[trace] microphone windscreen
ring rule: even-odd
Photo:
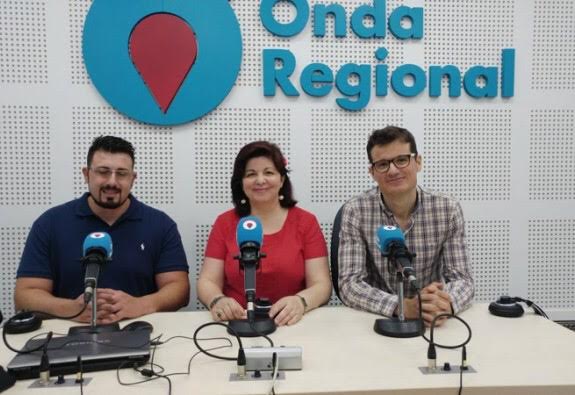
[[[112,240],[109,234],[105,232],[95,232],[88,234],[85,239],[83,245],[83,256],[85,257],[91,253],[98,252],[104,255],[106,259],[111,259],[113,250]]]
[[[260,248],[263,242],[263,228],[261,222],[258,217],[254,216],[248,216],[240,219],[240,220],[237,226],[237,230],[236,235],[238,247],[243,247],[241,246],[247,242],[256,243]]]
[[[384,254],[389,253],[389,248],[392,243],[395,243],[401,245],[405,245],[405,239],[403,233],[398,227],[392,226],[387,225],[385,226],[381,226],[377,231],[377,237],[378,245],[380,252]]]

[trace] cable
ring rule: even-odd
[[[463,386],[462,377],[464,370],[467,370],[467,365],[466,346],[470,341],[472,337],[472,331],[468,323],[460,317],[453,313],[444,313],[436,315],[432,321],[430,327],[430,340],[425,335],[425,329],[423,323],[422,303],[419,289],[417,292],[419,312],[419,317],[422,329],[421,337],[429,343],[427,355],[428,359],[428,367],[434,369],[436,368],[436,361],[437,357],[435,347],[446,349],[453,349],[462,348],[462,362],[460,368],[460,379],[459,394],[461,394]],[[443,317],[454,318],[464,324],[468,331],[468,337],[464,342],[452,346],[440,344],[434,342],[434,332],[436,321]]]
[[[461,395],[462,391],[463,385],[462,379],[463,371],[468,369],[467,366],[466,347],[467,346],[463,346],[462,349],[462,358],[460,367],[459,382],[459,388],[458,395]]]
[[[197,351],[197,352],[193,354],[188,363],[187,371],[185,372],[180,372],[167,374],[166,376],[187,375],[191,374],[190,373],[191,368],[191,364],[194,358],[198,355],[204,353],[201,351]],[[226,348],[231,347],[231,345],[226,345],[222,346],[218,346],[207,349],[206,350],[210,351],[214,351],[214,350]]]
[[[38,314],[45,315],[49,317],[61,319],[65,320],[69,320],[75,318],[79,316],[85,311],[87,307],[87,303],[86,302],[80,312],[71,316],[58,316],[42,312],[36,311],[26,311],[20,312],[9,318],[5,323],[2,329],[2,335],[3,341],[7,348],[12,351],[18,354],[26,354],[41,350],[50,340],[52,336],[50,334],[50,339],[47,338],[46,342],[43,343],[32,349],[27,349],[18,350],[14,348],[8,343],[6,334],[6,328],[10,322],[21,318],[25,314]]]
[[[157,345],[153,345],[155,346],[152,346],[152,353],[150,361],[150,368],[152,375],[156,375],[156,374],[153,369],[154,365],[155,352],[157,348]],[[162,335],[161,333],[156,339],[159,342]],[[160,373],[163,373],[164,369],[163,367],[159,366],[162,370]],[[170,387],[171,387],[171,383],[170,382]],[[170,388],[170,393],[171,391],[171,389]]]
[[[250,328],[261,337],[265,338],[270,344],[271,347],[274,347],[274,343],[270,337],[265,334],[261,332],[255,327],[254,322],[250,321],[249,320]]]
[[[76,375],[75,383],[80,384],[80,389],[81,395],[83,395],[83,385],[84,381],[83,376],[83,365],[81,355],[78,355],[77,359],[77,363],[78,371]]]
[[[219,322],[209,322],[199,326],[196,330],[193,335],[193,340],[195,344],[199,351],[213,358],[220,359],[224,360],[237,361],[237,356],[236,358],[232,357],[225,357],[216,355],[209,352],[201,347],[198,342],[197,336],[198,332],[206,327],[215,325],[222,326],[226,328],[233,333],[237,340],[240,350],[243,350],[243,344],[240,337],[235,332],[233,328],[226,324]]]
[[[465,320],[458,316],[452,313],[443,313],[435,316],[431,323],[430,328],[430,340],[425,335],[425,330],[423,326],[421,337],[429,343],[433,343],[437,347],[445,349],[455,349],[460,348],[468,344],[471,339],[472,335],[472,331],[470,327]],[[452,346],[444,345],[437,343],[433,342],[433,335],[436,321],[441,317],[454,318],[460,321],[466,327],[468,331],[468,335],[467,339],[463,342],[459,344]],[[419,308],[419,320],[423,323],[422,309],[422,305],[421,298],[419,290],[417,293]]]
[[[48,345],[52,337],[53,333],[49,332],[46,338],[46,340],[43,344],[41,360],[39,368],[39,373],[40,381],[44,383],[49,383],[50,373],[50,367],[48,353]]]
[[[120,385],[128,386],[140,384],[156,380],[162,378],[168,380],[168,394],[170,395],[172,391],[172,383],[170,378],[165,375],[160,374],[156,373],[152,370],[148,369],[143,369],[139,370],[136,365],[132,366],[134,370],[142,375],[147,378],[139,381],[128,383],[121,380],[119,372],[121,368],[127,365],[129,361],[124,361],[118,366],[116,370],[116,374],[117,380]],[[163,372],[163,367],[155,365],[161,367]]]
[[[172,382],[168,377],[179,375],[190,375],[191,363],[196,356],[202,353],[202,351],[197,351],[190,359],[188,363],[187,371],[167,374],[157,374],[149,369],[137,369],[137,366],[133,366],[134,370],[138,372],[146,378],[146,379],[134,382],[123,382],[120,376],[120,369],[124,367],[128,364],[128,360],[119,365],[116,370],[116,374],[117,380],[120,385],[128,386],[146,383],[147,382],[156,380],[162,378],[168,380],[169,388],[169,393],[171,393]],[[223,348],[231,347],[231,341],[227,338],[208,338],[204,339],[196,339],[202,341],[221,339],[227,340],[229,343],[225,345],[206,349],[205,351],[211,351]],[[180,337],[190,340],[194,339],[184,336],[174,336],[162,343],[164,344],[171,340]],[[161,368],[163,373],[163,367],[157,364],[153,365]]]
[[[275,351],[272,355],[272,368],[273,366],[272,372],[273,376],[272,377],[272,381],[270,389],[268,392],[268,395],[275,395],[275,385],[279,370],[279,364],[278,357],[276,352]]]
[[[529,300],[519,297],[514,297],[515,301],[520,302],[525,302],[528,307],[532,307],[534,311],[537,315],[541,315],[543,317],[547,319],[550,319],[547,315],[543,310],[543,309],[533,302]]]
[[[162,345],[167,343],[172,340],[180,338],[193,341],[192,337],[180,335],[176,335],[168,338],[165,340],[160,342],[159,340],[157,344],[154,345]],[[197,338],[198,341],[204,341],[223,340],[227,342],[228,342],[230,348],[232,345],[232,343],[230,339],[226,337],[212,337],[210,338]]]

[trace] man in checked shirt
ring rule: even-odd
[[[436,315],[443,313],[458,313],[469,306],[474,295],[474,285],[466,247],[463,212],[458,202],[449,196],[425,189],[417,185],[417,173],[422,169],[422,157],[418,154],[415,139],[408,130],[393,125],[372,132],[367,145],[367,151],[370,164],[369,172],[378,186],[348,201],[343,208],[338,259],[340,296],[346,305],[386,316],[396,315],[398,311],[398,297],[396,293],[395,274],[388,271],[387,261],[378,249],[376,232],[382,225],[395,225],[403,231],[407,248],[416,255],[413,262],[418,285],[421,289],[422,315],[427,327]],[[407,293],[404,302],[404,314],[407,319],[419,318],[418,300],[414,295]],[[442,324],[446,319],[436,321],[436,325]]]

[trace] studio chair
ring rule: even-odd
[[[341,227],[342,214],[344,205],[338,211],[335,217],[332,229],[331,237],[330,252],[330,262],[331,276],[333,288],[337,297],[341,300],[339,293],[338,278],[339,269],[338,271],[338,262],[339,240],[339,235]]]

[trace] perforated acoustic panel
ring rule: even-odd
[[[575,68],[575,3],[571,0],[535,0],[534,5],[533,36],[532,47],[533,57],[531,83],[532,89],[553,89],[562,90],[575,88],[574,72]]]
[[[359,112],[345,112],[328,109],[311,109],[311,201],[318,203],[343,203],[350,198],[370,188],[375,185],[368,171],[369,166],[366,149],[367,140],[372,131],[387,125],[403,124],[403,111],[399,109],[380,109],[366,110]]]
[[[572,234],[575,227],[575,219],[536,219],[528,221],[528,282],[527,286],[528,298],[538,304],[544,309],[561,308],[570,309],[575,308],[575,252],[575,239]]]
[[[469,257],[475,282],[475,300],[479,302],[489,302],[495,300],[501,295],[510,295],[510,266],[511,262],[510,247],[511,222],[507,220],[467,220],[466,225],[466,237]]]
[[[21,258],[23,248],[30,228],[28,227],[0,227],[0,260],[2,263],[0,266],[0,308],[5,318],[12,316],[14,313],[13,295],[16,278],[16,271]]]
[[[82,51],[82,37],[84,21],[93,0],[68,0],[69,14],[69,33],[70,37],[69,44],[70,48],[71,76],[71,82],[74,84],[89,84],[90,81],[84,65]]]
[[[202,224],[195,225],[194,234],[195,243],[194,248],[194,261],[189,261],[190,265],[194,264],[194,267],[190,267],[190,274],[192,274],[192,281],[195,281],[192,285],[192,291],[195,296],[195,310],[207,310],[205,306],[197,298],[196,288],[195,285],[199,276],[204,257],[207,242],[212,225]]]
[[[259,15],[260,0],[229,0],[241,27],[243,47],[241,71],[235,87],[217,109],[198,120],[169,129],[135,123],[103,104],[103,99],[91,85],[82,60],[82,34],[85,17],[94,0],[0,0],[0,226],[7,232],[29,228],[37,215],[55,204],[82,194],[87,189],[80,171],[85,164],[88,147],[95,136],[109,134],[125,137],[135,145],[138,176],[133,193],[144,202],[168,211],[179,226],[190,263],[191,298],[189,309],[202,309],[195,296],[195,286],[211,224],[218,214],[231,207],[230,180],[234,158],[242,145],[260,138],[278,143],[289,161],[299,203],[315,212],[329,243],[332,219],[343,202],[375,185],[369,174],[365,145],[372,130],[394,123],[414,132],[423,160],[423,170],[417,178],[422,185],[453,195],[461,201],[465,215],[470,257],[475,274],[478,301],[489,301],[505,292],[528,296],[562,319],[575,319],[573,264],[573,231],[575,192],[575,102],[572,93],[575,82],[575,0],[386,0],[386,15],[401,5],[424,8],[424,34],[422,40],[399,40],[387,29],[385,39],[358,39],[350,28],[349,15],[361,5],[373,5],[373,0],[308,0],[309,19],[301,34],[288,38],[275,37],[264,28]],[[463,94],[458,98],[429,98],[427,90],[413,99],[391,94],[384,98],[373,96],[364,110],[352,113],[339,108],[335,100],[342,95],[335,89],[325,97],[311,97],[302,92],[300,97],[262,96],[262,50],[268,48],[290,49],[296,59],[296,69],[291,80],[299,91],[299,74],[311,62],[325,63],[336,74],[344,63],[367,64],[372,66],[386,64],[391,71],[403,64],[412,63],[426,69],[431,65],[453,64],[463,72],[473,65],[501,66],[501,49],[516,48],[514,98],[473,99]],[[325,38],[313,37],[314,5],[342,4],[346,13],[347,38],[334,38],[334,16],[327,16]],[[275,19],[286,24],[297,15],[293,1],[279,1],[273,9]],[[2,269],[18,262],[22,246],[9,258],[2,258]],[[376,60],[374,51],[382,46],[389,50],[385,61]],[[0,302],[11,306],[10,283]],[[367,27],[374,22],[367,18],[363,22]],[[14,275],[3,272],[3,280]]]
[[[46,25],[46,13],[47,1],[9,0],[1,0],[0,5],[0,83],[29,84],[48,84],[48,59]]]
[[[424,109],[423,168],[423,184],[430,188],[450,194],[461,200],[506,200],[510,198],[511,190],[511,110],[501,109],[457,109],[444,108],[440,109]]]
[[[194,144],[196,177],[195,202],[201,204],[231,203],[230,181],[232,176],[234,160],[241,147],[252,141],[259,140],[266,140],[277,144],[288,161],[289,166],[291,144],[290,133],[290,110],[286,108],[271,109],[265,108],[223,108],[205,117],[197,122],[194,127]]]
[[[458,66],[463,72],[470,67],[479,64],[490,66],[501,66],[501,49],[514,47],[514,24],[515,0],[478,0],[464,1],[442,0],[424,0],[425,14],[425,33],[424,38],[425,56],[425,66],[454,64]]]
[[[328,65],[336,73],[342,65],[349,63],[362,64],[388,64],[391,70],[404,62],[404,46],[402,42],[394,38],[390,33],[386,33],[386,37],[382,39],[367,40],[360,38],[352,31],[349,20],[353,12],[360,4],[357,0],[343,0],[336,3],[344,7],[346,14],[346,38],[335,37],[335,21],[333,15],[329,15],[325,22],[325,37],[311,37],[311,61]],[[388,55],[383,62],[375,59],[375,51],[382,46],[388,50]],[[395,7],[399,5],[401,0],[386,1],[386,16],[388,17]],[[365,18],[363,24],[367,27],[371,27],[375,24],[372,18]],[[329,2],[319,1],[311,1],[310,8],[315,4],[329,4]],[[372,85],[375,84],[375,73],[372,73]],[[353,76],[348,80],[357,82],[357,77]],[[311,20],[316,23],[316,17],[314,13]]]
[[[170,128],[151,126],[135,122],[106,107],[74,107],[72,113],[73,124],[72,131],[74,165],[71,171],[74,178],[74,196],[79,196],[87,190],[82,174],[80,170],[86,166],[86,156],[89,148],[94,138],[101,135],[113,135],[124,138],[131,142],[135,149],[136,164],[135,169],[138,175],[132,192],[139,199],[148,205],[174,204],[174,151],[173,135]]]
[[[549,200],[575,199],[575,110],[530,110],[529,160],[529,198]]]
[[[0,205],[12,206],[33,205],[43,205],[52,204],[51,166],[50,123],[49,108],[44,106],[11,106],[0,106],[0,133],[2,140],[0,147]]]
[[[259,15],[260,0],[232,0],[230,3],[235,12],[241,28],[242,36],[243,53],[242,64],[238,78],[236,82],[236,86],[255,87],[261,86],[262,64],[262,50],[265,48],[275,48],[290,49],[289,39],[275,36],[268,32],[262,24]],[[286,23],[292,20],[295,12],[290,2],[279,2],[273,9],[276,20],[282,23]]]

